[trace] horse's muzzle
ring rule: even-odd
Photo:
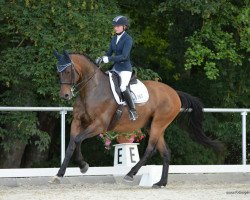
[[[68,101],[68,100],[72,99],[73,95],[71,89],[72,88],[67,85],[61,85],[60,93],[60,97],[63,99]]]
[[[64,92],[62,93],[61,91],[60,96],[61,98],[68,101],[69,100],[71,100],[73,96],[71,92]]]
[[[65,93],[67,94],[61,95],[62,100],[63,99],[65,100],[69,100],[73,97],[71,96],[73,95],[69,94]]]

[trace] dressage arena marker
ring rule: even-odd
[[[139,163],[139,154],[137,145],[140,145],[137,143],[124,143],[120,144],[113,145],[115,146],[114,157],[114,166],[126,166],[133,167],[138,161]]]

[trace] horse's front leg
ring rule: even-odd
[[[76,144],[75,140],[76,136],[80,133],[80,121],[74,118],[71,124],[71,128],[70,139],[65,155],[65,157],[61,166],[56,176],[50,181],[48,182],[53,183],[60,183],[60,178],[63,177],[66,171],[66,169],[72,156],[77,145]]]
[[[76,145],[76,160],[80,169],[81,173],[86,173],[89,167],[89,165],[85,160],[84,162],[83,156],[81,150],[81,144],[85,139],[90,138],[96,135],[104,130],[102,124],[97,121],[96,119],[95,123],[90,124],[84,131],[77,135],[74,139],[74,141]]]
[[[89,167],[89,164],[85,161],[84,160],[83,156],[81,152],[81,143],[82,142],[76,144],[76,162],[77,162],[80,169],[81,173],[84,173],[82,174],[86,173]]]
[[[77,157],[80,161],[80,167],[83,172],[85,171],[86,172],[88,168],[88,164],[83,160],[83,157],[81,153],[81,145],[82,141],[88,138],[92,137],[96,135],[103,130],[101,126],[96,122],[91,124],[83,131],[79,130],[81,129],[81,125],[79,120],[75,120],[75,118],[72,122],[71,127],[71,136],[70,141],[68,147],[66,151],[65,157],[63,163],[60,168],[57,174],[53,179],[53,180],[49,182],[54,183],[60,182],[60,178],[58,177],[63,177],[64,175],[69,162],[76,147],[77,147]]]
[[[75,141],[73,137],[71,137],[67,148],[64,160],[56,176],[54,176],[52,180],[48,182],[51,183],[60,183],[60,178],[63,177],[66,171],[66,169],[69,163],[70,159],[71,158],[74,151],[76,147]]]
[[[75,140],[74,142],[74,137],[71,136],[70,141],[67,148],[64,160],[57,174],[58,177],[63,177],[66,171],[66,169],[69,163],[70,159],[72,156],[76,147]]]

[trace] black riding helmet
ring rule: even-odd
[[[128,27],[129,23],[128,25],[128,19],[124,16],[119,16],[115,17],[112,21],[112,25],[115,26],[119,26],[119,25]]]

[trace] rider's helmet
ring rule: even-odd
[[[129,24],[128,21],[127,17],[123,16],[119,16],[115,17],[112,21],[112,25],[115,26],[119,26],[119,25],[128,27]]]

